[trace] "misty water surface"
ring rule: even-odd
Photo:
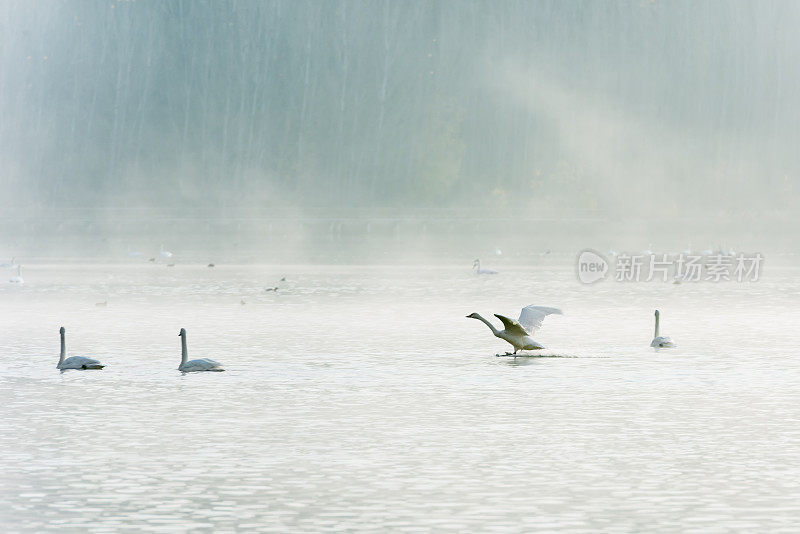
[[[24,287],[0,286],[0,352],[4,366],[0,378],[1,522],[13,531],[173,531],[191,528],[218,532],[248,529],[267,531],[523,531],[557,529],[564,532],[794,530],[798,513],[800,374],[793,333],[799,270],[774,268],[759,282],[748,284],[577,283],[571,266],[505,267],[497,277],[475,277],[466,266],[423,267],[195,266],[42,266],[29,267]],[[473,311],[514,315],[527,303],[561,306],[566,315],[549,317],[537,337],[554,357],[509,359],[494,356],[508,348],[483,325],[464,316]],[[96,357],[108,365],[103,371],[56,371],[59,325],[66,326],[69,354]],[[187,328],[190,357],[210,357],[225,363],[226,373],[179,373],[179,327]],[[662,332],[672,336],[679,348],[657,352],[649,348],[654,306],[662,311]]]

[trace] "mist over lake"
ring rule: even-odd
[[[5,532],[795,532],[800,501],[798,432],[800,369],[793,340],[799,315],[800,93],[800,3],[784,1],[371,1],[7,0],[0,3],[0,478],[0,528]]]

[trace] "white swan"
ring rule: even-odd
[[[479,320],[487,325],[495,336],[508,342],[514,347],[514,352],[505,354],[516,354],[518,350],[537,350],[546,348],[534,340],[532,336],[536,329],[540,328],[545,317],[550,314],[563,314],[560,309],[548,307],[529,305],[522,309],[519,320],[515,321],[502,315],[494,314],[497,318],[501,320],[505,328],[504,330],[498,330],[487,320],[477,313],[473,313],[465,317]]]
[[[182,349],[181,363],[178,369],[183,372],[210,371],[224,371],[220,363],[210,359],[198,359],[187,361],[188,357],[188,354],[185,329],[181,328],[179,335],[181,337]]]
[[[489,269],[482,269],[480,265],[480,260],[476,259],[473,263],[473,269],[477,275],[491,275],[498,274],[498,271],[493,270]]]
[[[21,265],[17,265],[17,274],[11,277],[9,280],[10,283],[20,284],[24,284],[24,280],[21,276]]]
[[[59,361],[56,368],[63,370],[70,369],[79,369],[83,370],[92,369],[101,369],[105,366],[97,360],[78,356],[73,356],[65,359],[66,355],[65,334],[65,328],[61,326],[60,333],[61,347]]]
[[[677,346],[673,342],[670,337],[664,336],[659,336],[659,322],[660,314],[658,310],[655,310],[655,324],[654,337],[650,345],[651,347],[662,348],[668,348]]]
[[[160,247],[160,256],[163,258],[171,258],[173,255],[173,253],[169,251],[164,250],[164,247],[163,243]]]

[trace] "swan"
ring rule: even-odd
[[[11,277],[9,280],[10,283],[20,284],[24,284],[24,280],[21,276],[21,265],[17,265],[17,274]]]
[[[181,328],[179,335],[181,338],[182,348],[181,363],[178,368],[181,372],[210,371],[224,371],[220,363],[210,359],[198,359],[187,361],[188,355],[185,329]]]
[[[480,275],[491,275],[498,274],[498,271],[493,270],[489,269],[482,269],[480,265],[480,259],[475,259],[472,267],[475,272],[475,274]]]
[[[160,256],[163,258],[171,258],[173,255],[173,253],[168,251],[164,250],[164,246],[163,243],[160,247]]]
[[[659,335],[659,320],[660,314],[658,310],[655,310],[655,326],[654,337],[650,345],[651,347],[662,348],[668,348],[677,346],[673,342],[670,337],[662,336]]]
[[[61,347],[59,361],[56,368],[63,370],[70,369],[79,369],[83,370],[92,369],[101,369],[105,366],[97,360],[78,356],[73,356],[65,359],[66,355],[65,334],[65,328],[61,326],[60,333]]]
[[[465,317],[479,320],[487,325],[495,336],[508,342],[514,347],[514,353],[505,353],[516,355],[518,350],[537,350],[546,348],[531,337],[535,330],[541,327],[545,317],[550,314],[564,314],[561,310],[556,308],[530,305],[523,308],[518,321],[506,317],[498,314],[493,314],[504,324],[505,330],[498,330],[487,320],[477,313],[473,313]]]

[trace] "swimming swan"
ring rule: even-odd
[[[661,336],[659,334],[659,320],[660,314],[658,310],[655,310],[655,325],[654,338],[650,345],[651,347],[662,348],[668,348],[677,346],[672,342],[671,337]]]
[[[476,259],[473,263],[473,269],[477,275],[491,275],[498,274],[498,271],[490,269],[482,269],[480,264],[480,260]]]
[[[24,284],[24,280],[21,276],[21,265],[17,265],[17,274],[11,277],[9,280],[10,283],[20,284]]]
[[[101,369],[105,366],[97,360],[78,356],[73,356],[65,359],[66,355],[65,334],[65,328],[61,326],[60,331],[61,348],[59,360],[57,368],[62,370],[71,369],[79,369],[83,370],[92,369]]]
[[[214,371],[219,372],[224,371],[220,363],[210,359],[198,359],[187,361],[188,355],[185,329],[181,328],[179,335],[182,339],[182,350],[181,363],[178,369],[183,372],[210,371]]]
[[[563,314],[563,312],[556,308],[530,305],[523,308],[518,321],[496,314],[494,316],[501,320],[505,328],[504,330],[498,330],[487,320],[477,313],[473,313],[465,317],[479,320],[487,325],[495,336],[508,342],[514,347],[514,352],[505,354],[516,354],[518,350],[537,350],[546,348],[531,338],[536,329],[540,328],[545,317],[550,314]]]

